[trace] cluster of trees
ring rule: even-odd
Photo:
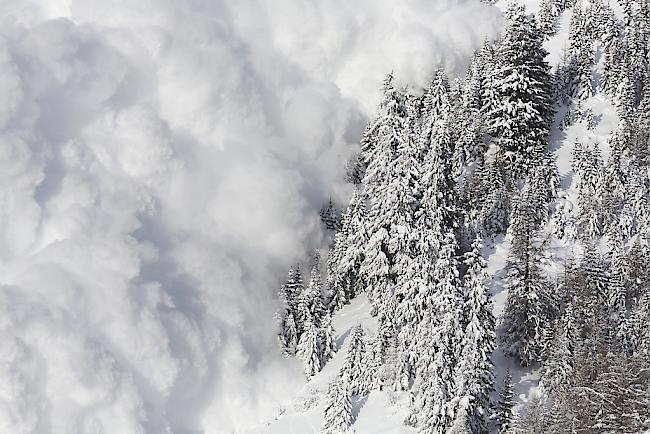
[[[512,259],[521,268],[521,279],[532,282],[535,276],[525,262],[534,263],[534,255],[528,253],[538,248],[531,224],[541,225],[558,183],[553,158],[545,151],[553,115],[552,82],[536,21],[520,7],[513,6],[508,12],[509,23],[503,38],[495,44],[486,44],[475,57],[465,78],[450,82],[442,70],[434,73],[430,86],[420,95],[395,87],[392,75],[387,76],[377,118],[369,125],[363,137],[359,156],[348,166],[357,187],[342,217],[341,229],[335,236],[328,260],[328,286],[332,294],[332,309],[340,308],[361,291],[366,293],[380,325],[377,334],[368,340],[353,338],[345,365],[331,385],[323,430],[341,430],[351,423],[352,415],[343,417],[354,398],[379,387],[410,391],[412,411],[405,422],[427,433],[486,433],[494,378],[491,356],[496,344],[495,323],[485,282],[486,275],[481,240],[506,231],[512,218],[521,222],[519,249],[523,252]],[[527,316],[525,302],[513,301],[513,315]],[[371,373],[368,381],[360,372]],[[529,186],[520,191],[521,182]]]
[[[306,376],[309,378],[321,370],[327,361],[331,359],[337,349],[334,334],[331,311],[326,307],[320,268],[320,255],[318,251],[314,255],[308,288],[304,288],[300,267],[289,270],[286,282],[280,289],[279,294],[281,309],[279,316],[279,341],[283,353],[288,356],[295,355],[304,363]]]
[[[647,268],[650,261],[650,168],[649,151],[650,81],[647,52],[650,33],[650,3],[623,1],[623,20],[619,20],[610,7],[597,0],[585,8],[579,3],[573,5],[568,62],[559,69],[556,79],[560,105],[578,114],[589,97],[596,93],[607,95],[614,103],[621,121],[609,140],[609,157],[605,160],[596,141],[582,140],[574,144],[573,167],[578,206],[571,211],[558,206],[554,222],[559,229],[554,235],[573,247],[578,253],[567,258],[560,276],[553,279],[542,271],[544,309],[531,340],[534,351],[528,352],[528,360],[541,366],[541,393],[529,402],[511,431],[523,433],[641,432],[650,428],[650,273]],[[597,49],[602,53],[602,74],[598,82],[591,72]],[[588,130],[590,119],[571,116],[566,125],[576,121],[587,121]]]
[[[339,217],[332,204],[322,210],[323,222],[335,232],[327,260],[327,297],[323,296],[319,271],[313,271],[309,289],[303,290],[299,271],[292,271],[281,292],[284,308],[280,323],[282,350],[297,355],[304,361],[308,377],[318,371],[334,352],[330,315],[363,291],[380,326],[375,334],[367,337],[361,325],[352,330],[343,367],[330,385],[322,431],[342,432],[353,423],[352,401],[377,389],[408,391],[412,408],[405,422],[424,433],[483,433],[494,427],[500,432],[632,432],[650,428],[650,245],[650,147],[650,80],[647,49],[650,38],[650,3],[625,1],[622,21],[600,0],[584,5],[575,1],[544,0],[537,19],[515,4],[506,11],[507,23],[503,38],[478,50],[465,76],[450,82],[444,71],[436,71],[429,86],[421,92],[396,87],[392,74],[385,79],[378,115],[364,133],[359,154],[348,163],[348,179],[356,187],[349,204]],[[598,121],[589,110],[589,98],[600,91],[614,101],[621,122],[611,138],[606,162],[595,142],[581,139],[574,146],[573,165],[577,207],[562,197],[554,155],[548,151],[549,129],[584,122],[591,131]],[[497,344],[522,365],[541,368],[541,393],[515,418],[511,376],[507,374],[496,403],[489,401],[495,383],[491,356]],[[481,255],[483,241],[507,233],[509,253],[505,283],[508,293],[502,316],[497,324],[485,284],[487,266]],[[552,75],[542,44],[555,31],[561,12],[573,9],[568,47],[561,63]],[[561,276],[551,272],[548,244],[560,242],[579,253],[567,259]],[[598,51],[603,72],[594,79]]]
[[[612,432],[642,432],[650,427],[650,273],[646,270],[650,259],[650,250],[642,234],[637,234],[625,247],[620,238],[616,240],[606,237],[610,246],[605,255],[592,243],[579,258],[567,261],[563,276],[554,284],[556,309],[545,333],[540,333],[538,341],[542,350],[540,357],[542,395],[530,402],[517,426],[518,432],[535,433]]]

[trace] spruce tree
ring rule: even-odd
[[[327,204],[323,205],[320,211],[320,218],[326,229],[335,232],[339,230],[341,223],[341,218],[338,209],[330,197]]]
[[[338,376],[330,383],[327,396],[327,400],[324,412],[324,418],[321,431],[324,434],[339,434],[347,432],[353,421],[350,386],[346,379]]]
[[[310,314],[311,314],[313,321],[317,328],[320,328],[324,316],[326,311],[325,305],[323,297],[322,280],[320,269],[320,254],[318,250],[316,250],[312,260],[312,267],[310,275],[310,279],[308,287],[304,291],[303,299]]]
[[[282,285],[279,291],[280,311],[278,315],[279,323],[279,328],[278,337],[281,349],[284,355],[295,355],[299,339],[302,331],[299,327],[298,322],[298,318],[301,305],[302,291],[302,282],[299,270],[297,272],[290,268],[288,274],[286,283]]]
[[[607,301],[610,323],[611,321],[612,331],[616,333],[612,338],[617,344],[620,351],[629,352],[628,344],[629,340],[629,336],[626,327],[627,305],[627,279],[629,275],[623,242],[620,234],[610,241],[612,245],[610,253],[611,258],[610,262],[607,292]]]
[[[630,316],[629,324],[630,334],[630,345],[633,353],[648,358],[650,361],[650,291],[647,291],[634,306]]]
[[[569,340],[568,329],[569,325],[567,320],[563,320],[558,323],[554,331],[554,336],[548,350],[548,354],[542,367],[541,374],[540,383],[548,393],[556,394],[566,391],[572,384],[574,372],[573,361],[573,355],[571,350],[572,344]]]
[[[545,434],[548,432],[547,421],[547,411],[543,397],[534,392],[529,395],[529,401],[524,405],[523,414],[519,415],[511,432],[526,434]]]
[[[512,377],[509,369],[507,370],[501,387],[499,391],[499,397],[493,418],[495,419],[497,430],[499,434],[507,434],[514,424],[514,418],[513,409],[514,407]]]
[[[541,3],[538,15],[538,28],[545,36],[549,37],[556,32],[560,12],[557,8],[557,2],[554,0],[543,0]]]
[[[503,331],[501,338],[505,354],[517,357],[524,367],[539,360],[541,356],[543,329],[547,327],[552,305],[547,289],[549,286],[542,267],[544,260],[544,242],[540,241],[539,216],[532,200],[534,196],[528,185],[522,193],[515,207],[510,228],[511,241],[506,282],[508,293],[501,323]]]
[[[489,406],[489,396],[493,388],[494,380],[493,365],[491,361],[491,356],[495,347],[495,320],[491,310],[491,306],[488,291],[484,284],[486,263],[481,254],[482,244],[478,238],[472,243],[472,250],[464,254],[464,262],[467,268],[463,286],[463,297],[464,333],[461,345],[462,350],[455,380],[456,395],[459,402],[459,407],[454,424],[456,432],[480,433],[487,432],[486,416]]]
[[[304,331],[300,337],[297,349],[297,357],[303,362],[305,369],[305,373],[308,379],[312,377],[321,370],[321,358],[320,354],[318,330],[313,318],[309,313],[305,318]]]
[[[291,268],[288,273],[287,279],[283,291],[289,308],[293,315],[298,336],[302,335],[304,320],[304,303],[303,298],[304,286],[299,265],[296,265],[295,269]]]
[[[418,324],[415,347],[418,355],[416,366],[416,378],[412,391],[412,410],[407,422],[418,426],[420,432],[433,433],[445,433],[452,425],[458,403],[455,397],[455,374],[461,355],[462,329],[461,321],[462,299],[459,289],[460,283],[456,253],[458,246],[452,231],[448,231],[445,237],[434,270],[434,277],[436,284],[436,291],[432,294],[430,307],[426,312],[424,320]]]
[[[298,337],[297,330],[292,311],[284,311],[286,312],[280,316],[280,330],[278,336],[282,353],[286,356],[293,355],[296,353],[298,342]]]
[[[433,79],[424,95],[423,106],[424,104],[424,119],[425,128],[423,131],[424,136],[430,136],[436,124],[440,125],[446,122],[451,112],[451,105],[450,86],[446,75],[444,71],[440,69],[435,72]]]
[[[337,350],[337,345],[335,339],[335,331],[332,324],[331,312],[326,312],[322,319],[319,331],[319,351],[321,366],[323,366],[333,357]]]
[[[417,204],[417,183],[418,175],[417,150],[414,138],[407,127],[407,110],[403,103],[404,99],[403,94],[394,90],[390,76],[385,85],[384,92],[385,96],[380,108],[384,113],[382,123],[377,134],[377,142],[369,158],[369,162],[364,179],[365,188],[364,193],[370,200],[367,223],[369,241],[365,244],[364,257],[360,270],[360,275],[366,285],[369,298],[373,305],[373,312],[378,312],[381,295],[394,287],[397,277],[406,272],[412,257],[411,244],[414,211]]]
[[[416,360],[422,357],[422,354],[418,354],[415,348],[416,333],[410,324],[405,324],[401,329],[395,341],[394,356],[394,379],[393,386],[394,390],[399,391],[409,390],[412,384],[415,374],[415,366]]]
[[[363,384],[362,389],[368,392],[379,389],[382,384],[382,377],[381,372],[383,363],[384,349],[382,343],[381,336],[377,332],[370,340],[365,356],[363,371]]]
[[[490,110],[486,113],[488,130],[494,139],[500,151],[500,158],[510,162],[513,167],[515,175],[525,174],[545,150],[552,116],[551,99],[551,82],[550,69],[545,59],[547,53],[542,47],[542,34],[538,32],[534,19],[525,13],[523,6],[512,4],[507,13],[508,20],[504,37],[499,46],[498,57],[499,63],[496,67],[492,88],[484,97],[494,100],[488,103]]]
[[[341,371],[341,375],[350,387],[350,393],[353,395],[360,395],[366,393],[364,378],[364,371],[366,352],[365,332],[360,324],[356,324],[350,332],[349,343],[347,347],[347,351]]]
[[[359,270],[364,257],[364,249],[367,239],[365,228],[366,211],[365,202],[359,191],[355,190],[352,195],[349,205],[343,214],[341,228],[334,238],[334,244],[328,257],[328,285],[330,293],[330,310],[337,310],[341,308],[365,288],[359,277]]]
[[[597,143],[590,147],[583,146],[580,142],[576,142],[574,146],[572,166],[579,177],[578,190],[578,204],[580,209],[579,224],[581,231],[584,240],[590,240],[602,233],[602,211],[600,206],[600,202],[602,187],[601,183],[603,178],[602,169],[602,160]]]
[[[621,31],[619,22],[613,12],[608,14],[604,27],[604,32],[602,36],[603,44],[603,51],[604,63],[603,74],[601,80],[601,87],[604,92],[611,97],[615,95],[616,85],[620,72],[620,66],[622,63],[622,56],[623,50],[621,46],[622,41],[620,37]]]

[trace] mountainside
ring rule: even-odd
[[[614,3],[545,1],[526,3],[527,10],[500,4],[509,20],[501,40],[484,44],[464,78],[447,77],[443,71],[434,72],[431,86],[423,91],[394,88],[388,76],[378,117],[365,133],[359,158],[350,164],[350,180],[358,187],[339,224],[332,216],[332,237],[322,298],[327,309],[320,315],[295,314],[320,321],[332,313],[336,354],[320,358],[299,395],[279,409],[276,417],[251,433],[355,432],[360,433],[454,433],[509,432],[534,433],[640,432],[650,428],[650,357],[649,194],[650,77],[648,69],[650,6],[647,1]],[[296,329],[293,348],[283,340],[289,361],[305,361],[305,340]],[[494,367],[481,357],[486,350]],[[501,386],[511,378],[512,388]]]

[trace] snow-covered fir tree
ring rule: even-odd
[[[280,306],[279,321],[279,331],[278,335],[282,351],[286,355],[291,355],[295,354],[302,330],[302,323],[301,302],[303,289],[302,278],[298,267],[295,271],[293,268],[289,270],[286,283],[281,286],[279,293]]]
[[[461,356],[463,334],[461,317],[463,309],[456,253],[458,246],[453,232],[449,231],[443,241],[433,274],[436,285],[435,291],[431,293],[430,306],[427,310],[423,321],[418,324],[415,346],[419,357],[416,363],[416,377],[412,392],[412,410],[407,420],[409,424],[415,425],[422,433],[445,433],[451,428],[458,404],[455,398],[456,389],[455,380],[457,367]]]
[[[298,342],[298,333],[293,313],[286,308],[281,315],[279,324],[280,330],[278,336],[281,349],[284,355],[292,355],[296,353]]]
[[[330,383],[327,395],[327,401],[325,406],[323,423],[321,429],[321,434],[339,434],[348,432],[353,420],[351,398],[352,397],[349,383],[343,378],[339,376]]]
[[[487,288],[484,283],[486,276],[486,264],[481,255],[482,245],[478,238],[472,243],[472,250],[464,254],[464,263],[467,268],[464,278],[463,291],[463,298],[464,332],[461,344],[461,353],[455,380],[455,392],[459,403],[459,407],[456,413],[452,432],[459,433],[480,433],[487,432],[487,418],[490,401],[489,397],[493,388],[494,380],[493,365],[491,359],[495,346],[495,322]]]
[[[550,36],[556,32],[559,16],[561,11],[558,8],[557,0],[542,0],[539,12],[538,13],[538,28],[545,36]]]
[[[514,423],[514,415],[513,411],[514,407],[512,376],[509,370],[506,370],[502,384],[499,390],[499,398],[495,406],[495,410],[493,415],[498,433],[501,434],[508,434]]]
[[[319,347],[320,363],[322,367],[332,358],[338,349],[335,338],[335,331],[332,324],[332,317],[330,312],[326,312],[321,321],[319,332]]]
[[[332,231],[336,231],[340,229],[341,222],[341,218],[337,207],[330,197],[326,204],[322,207],[319,214],[322,222],[326,229]]]
[[[321,361],[318,328],[311,314],[308,314],[305,319],[304,326],[304,331],[300,337],[297,349],[297,357],[303,362],[307,378],[310,378],[321,370]]]
[[[602,187],[601,183],[603,178],[602,167],[602,159],[597,145],[590,147],[586,147],[577,142],[574,146],[573,159],[573,165],[575,172],[579,175],[578,194],[578,204],[580,208],[579,224],[583,235],[583,239],[592,239],[602,233],[602,211],[600,204]]]
[[[562,320],[557,322],[554,332],[554,337],[548,349],[548,354],[544,362],[541,374],[540,383],[548,393],[557,393],[564,392],[572,383],[574,374],[572,344],[569,340],[570,336],[568,330],[570,326],[570,322],[566,317]]]
[[[348,303],[356,294],[364,290],[363,282],[359,277],[359,270],[364,258],[364,250],[367,239],[365,226],[366,212],[365,201],[356,189],[352,195],[349,205],[343,214],[341,228],[336,234],[328,259],[328,285],[330,297],[329,302],[330,310],[338,310]]]
[[[315,324],[320,327],[321,323],[326,311],[322,282],[322,278],[320,269],[321,265],[321,258],[320,253],[317,249],[314,253],[312,260],[312,266],[310,274],[310,279],[308,287],[304,291],[303,296],[303,300],[312,317]]]
[[[384,100],[379,107],[384,112],[382,124],[377,133],[377,140],[369,158],[368,166],[364,180],[364,194],[370,199],[370,207],[368,211],[367,226],[369,239],[363,253],[364,257],[360,270],[360,275],[366,286],[369,298],[373,304],[373,312],[377,312],[382,294],[393,289],[399,276],[405,273],[413,256],[411,243],[414,211],[417,204],[417,184],[418,176],[417,148],[413,136],[407,128],[407,111],[402,93],[393,88],[392,77],[389,76],[384,85]]]
[[[534,192],[529,183],[524,189],[515,207],[509,231],[511,236],[510,256],[506,281],[508,292],[505,309],[501,321],[502,332],[501,341],[505,353],[517,357],[522,365],[527,366],[539,360],[541,354],[543,330],[548,324],[552,304],[547,291],[548,281],[542,268],[544,258],[544,242],[540,239],[539,220],[539,210],[535,207]]]
[[[382,367],[384,359],[384,354],[385,350],[382,344],[382,339],[379,334],[375,334],[370,339],[366,349],[364,364],[362,372],[363,376],[363,385],[362,389],[368,392],[375,390],[380,389],[382,385]]]
[[[547,53],[542,47],[543,38],[536,25],[534,18],[526,14],[523,7],[513,3],[509,8],[507,15],[508,21],[503,39],[498,48],[498,63],[495,67],[492,89],[486,92],[485,98],[494,100],[487,104],[489,110],[486,114],[488,129],[499,149],[499,159],[507,160],[516,175],[525,174],[543,153],[546,147],[552,114],[551,99],[551,82],[550,69],[545,59]]]
[[[353,328],[350,333],[349,341],[343,365],[341,369],[341,376],[348,384],[351,395],[361,395],[367,393],[364,370],[366,359],[366,333],[361,325],[357,324]]]

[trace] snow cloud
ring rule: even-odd
[[[300,368],[278,356],[274,338],[275,295],[288,265],[324,241],[316,211],[330,193],[342,199],[348,188],[341,182],[343,167],[377,101],[381,79],[392,68],[403,83],[424,84],[432,67],[444,59],[448,67],[462,70],[471,51],[500,28],[499,11],[474,0],[345,1],[261,0],[3,0],[0,11],[0,433],[174,433],[185,434],[234,432],[270,416],[276,404],[301,385]]]

